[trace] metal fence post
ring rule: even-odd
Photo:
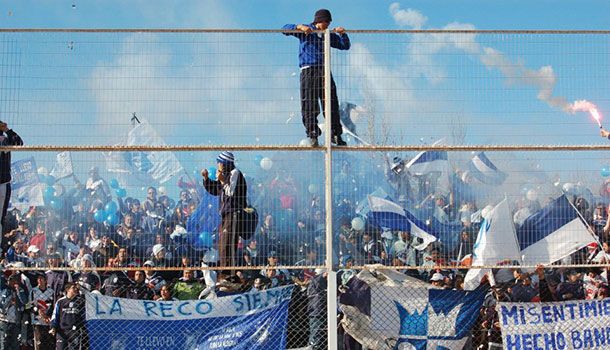
[[[331,89],[330,29],[326,29],[324,33],[324,92],[325,102],[324,106],[325,116],[325,145],[326,149],[325,156],[325,197],[326,219],[326,260],[325,264],[328,272],[327,305],[327,310],[328,318],[327,322],[328,334],[328,350],[337,348],[337,316],[336,273],[333,269],[333,236],[332,213],[333,202],[332,197],[332,175],[331,118],[332,118]]]

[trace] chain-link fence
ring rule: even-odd
[[[4,143],[12,154],[10,205],[2,224],[3,274],[0,278],[0,327],[4,348],[139,349],[305,348],[380,349],[554,349],[607,348],[610,338],[605,328],[610,194],[606,139],[597,137],[607,105],[607,32],[486,32],[352,31],[335,44],[331,64],[335,82],[324,69],[297,65],[297,41],[277,31],[6,31],[2,31],[0,117],[26,144]],[[321,109],[335,116],[329,127],[314,120]],[[317,46],[324,45],[323,33],[311,33]],[[17,140],[7,129],[6,140]]]

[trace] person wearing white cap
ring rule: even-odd
[[[442,288],[444,285],[444,281],[445,277],[441,273],[437,272],[433,274],[430,280],[430,283],[434,286],[440,288]]]
[[[247,204],[247,185],[244,177],[240,170],[235,167],[234,155],[230,152],[225,151],[220,153],[217,159],[217,169],[216,180],[211,179],[207,169],[202,169],[203,185],[207,192],[214,196],[219,196],[219,209],[221,217],[221,226],[219,232],[218,252],[219,252],[220,267],[231,267],[236,266],[237,248],[239,237],[237,230],[237,213],[245,208]],[[222,271],[219,279],[223,279],[223,275],[236,275],[236,270]]]
[[[27,263],[28,267],[46,267],[45,260],[40,257],[40,250],[37,246],[33,245],[30,245],[27,250],[28,255],[28,259]]]
[[[0,152],[0,248],[1,250],[4,234],[5,220],[11,195],[11,152],[7,151]],[[0,121],[0,146],[19,146],[23,145],[23,141],[18,134],[8,127],[7,123]]]

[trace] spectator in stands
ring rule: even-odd
[[[309,324],[310,335],[308,345],[317,350],[322,349],[326,349],[327,327],[326,328],[327,310],[327,278],[328,274],[325,272],[315,276],[308,285],[307,290]]]
[[[125,295],[125,297],[129,299],[144,300],[152,300],[154,295],[153,291],[146,282],[146,276],[143,270],[136,271],[134,276],[134,280],[127,288]]]
[[[160,289],[167,283],[160,274],[154,270],[155,266],[153,261],[149,260],[143,263],[144,271],[146,276],[145,278],[145,282],[153,291],[157,297],[160,293]]]
[[[331,12],[326,9],[321,9],[315,13],[313,22],[309,24],[288,24],[283,27],[284,30],[297,32],[287,32],[283,34],[297,37],[300,42],[299,65],[301,69],[300,83],[302,120],[311,146],[318,147],[318,136],[322,133],[317,124],[317,117],[320,112],[319,101],[324,101],[324,38],[312,33],[316,30],[327,30],[332,20]],[[347,145],[341,136],[343,132],[340,121],[339,104],[334,80],[331,75],[331,115],[332,143],[339,146]],[[342,27],[336,27],[331,35],[331,47],[347,51],[351,46],[349,38]]]
[[[271,280],[271,287],[275,287],[286,283],[290,280],[290,276],[287,270],[280,268],[278,255],[275,251],[271,251],[267,258],[268,262],[264,269],[260,272],[263,276]]]
[[[575,269],[572,269],[567,271],[568,280],[567,280],[558,284],[555,295],[559,301],[577,300],[581,300],[585,299],[585,292],[583,282],[581,278],[581,274]]]
[[[246,207],[247,201],[247,185],[244,176],[235,166],[233,153],[229,152],[222,152],[217,158],[217,172],[216,176],[217,180],[212,180],[209,176],[207,168],[202,170],[203,184],[207,192],[215,196],[219,196],[219,209],[221,217],[221,225],[219,236],[218,248],[221,267],[231,267],[236,266],[237,252],[237,246],[239,238],[239,233],[236,228],[237,224],[237,213]],[[227,271],[225,270],[219,274],[219,279],[225,278],[228,273],[235,276],[236,270]]]
[[[95,291],[99,291],[101,287],[101,279],[99,275],[95,270],[95,264],[93,258],[90,254],[85,254],[79,259],[81,260],[80,267],[82,271],[74,275],[74,281],[76,281],[82,289],[91,292]]]
[[[51,326],[52,332],[56,337],[56,349],[75,349],[88,348],[86,341],[85,316],[85,301],[84,296],[79,293],[79,285],[72,283],[68,283],[65,287],[65,296],[56,301],[51,320]]]
[[[54,299],[54,289],[48,288],[46,274],[39,274],[37,278],[37,286],[30,292],[30,301],[32,305],[31,312],[31,318],[33,326],[34,344],[34,350],[53,349],[55,348],[55,342],[53,338],[49,333],[50,329],[50,319],[49,315],[53,307]]]
[[[155,299],[158,301],[177,301],[178,299],[174,297],[173,298],[171,287],[170,289],[169,285],[165,285],[160,288],[160,294],[159,298]]]
[[[435,272],[430,279],[430,284],[431,282],[432,286],[439,288],[443,288],[444,286],[444,284],[445,276],[438,272]]]
[[[151,186],[152,187],[148,187],[147,191],[147,195],[146,199],[143,204],[143,209],[146,215],[149,215],[154,212],[156,208],[157,198],[157,192],[156,188]]]
[[[192,270],[183,270],[183,276],[174,284],[172,293],[174,297],[180,300],[191,300],[198,299],[200,293],[204,290],[205,286],[200,282],[194,278],[194,274]]]
[[[72,281],[72,277],[69,271],[65,271],[53,270],[60,267],[62,260],[59,253],[55,253],[48,256],[47,261],[50,269],[46,273],[48,286],[54,291],[54,295],[53,299],[56,301],[63,296],[63,293],[67,284]]]
[[[111,200],[110,193],[111,195],[110,189],[108,185],[105,180],[100,177],[99,172],[99,168],[96,166],[92,166],[89,171],[89,177],[86,182],[85,188],[91,198],[98,200],[102,203],[106,203]]]
[[[2,349],[18,349],[18,338],[21,331],[21,324],[24,317],[24,313],[25,307],[28,302],[28,292],[26,286],[21,282],[19,275],[15,274],[10,276],[6,282],[4,276],[0,276],[0,330],[3,336],[0,340],[2,343]]]
[[[0,153],[0,250],[3,246],[2,242],[5,232],[9,230],[7,226],[6,218],[11,194],[11,151],[4,151]],[[20,136],[8,127],[7,123],[0,121],[0,146],[20,146],[24,144]]]

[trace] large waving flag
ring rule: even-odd
[[[448,161],[447,151],[422,151],[407,163],[407,167],[412,174],[417,175],[423,175],[427,174],[431,172],[444,172],[450,169]]]
[[[56,154],[56,161],[50,173],[55,179],[59,180],[73,175],[73,165],[71,157],[71,152],[67,151]]]
[[[12,190],[9,208],[16,208],[22,211],[26,210],[32,206],[40,206],[44,205],[43,190],[43,185],[39,180],[36,163],[34,157],[30,157],[25,159],[19,160],[11,163],[11,184]]]
[[[108,171],[115,174],[122,179],[121,183],[132,183],[136,181],[147,184],[156,183],[163,184],[184,170],[174,153],[169,151],[133,151],[131,152],[109,152],[104,154]],[[142,118],[140,123],[134,126],[127,135],[124,145],[131,146],[165,146],[164,140],[160,137],[152,126],[148,123],[146,119]]]
[[[472,177],[477,180],[481,183],[491,185],[497,185],[502,184],[505,180],[507,176],[504,172],[500,171],[489,159],[484,152],[479,152],[474,155],[469,164],[469,172]]]
[[[451,166],[448,160],[448,156],[447,151],[422,151],[409,161],[406,166],[411,174],[418,176],[422,176],[434,173],[440,173],[435,191],[439,191],[448,194],[451,188],[450,183],[450,177],[452,170]],[[438,145],[443,141],[442,139],[435,142],[433,145]]]
[[[517,240],[510,210],[506,198],[495,207],[491,211],[483,222],[473,249],[473,254],[472,265],[477,266],[483,266],[498,265],[506,261],[521,261],[520,249]],[[483,276],[491,271],[490,269],[470,269],[467,274],[464,281],[464,290],[473,290],[478,287]]]
[[[423,243],[415,248],[421,250],[434,241],[439,240],[450,248],[454,247],[457,242],[458,233],[460,228],[460,225],[444,224],[434,219],[429,226],[414,215],[397,204],[385,199],[373,196],[368,197],[370,210],[368,217],[371,224],[390,229],[408,231],[413,235],[423,240]]]
[[[524,264],[529,265],[538,263],[547,264],[555,262],[598,240],[590,233],[577,212],[566,196],[562,195],[534,214],[527,218],[517,231],[517,236],[519,240]]]

